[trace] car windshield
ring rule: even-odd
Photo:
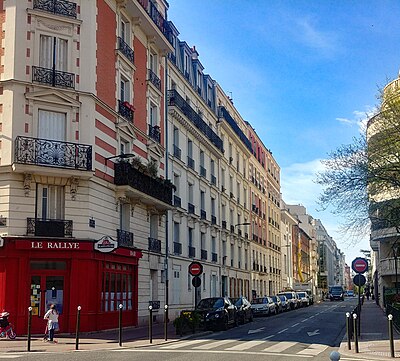
[[[254,299],[252,303],[255,304],[260,304],[267,303],[267,299],[265,298],[258,298]]]
[[[242,299],[240,298],[232,298],[231,300],[233,304],[237,306],[241,306],[242,304]]]
[[[285,293],[284,296],[286,296],[287,299],[292,299],[292,294],[290,293]]]
[[[286,297],[282,295],[279,296],[279,297],[281,301],[286,301]]]
[[[300,292],[297,294],[301,297],[306,297],[306,293],[304,292]]]
[[[332,287],[331,289],[331,293],[341,293],[343,292],[343,288],[341,287]]]
[[[275,302],[277,302],[278,299],[277,296],[271,296],[272,300]]]
[[[221,298],[209,298],[207,299],[203,299],[199,302],[198,307],[200,309],[219,308],[224,306],[224,300]]]

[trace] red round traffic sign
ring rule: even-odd
[[[366,259],[358,257],[359,258],[354,259],[352,263],[352,268],[354,272],[359,273],[363,273],[367,271],[368,269],[368,263]]]
[[[202,274],[203,272],[203,267],[201,263],[194,261],[189,266],[189,273],[193,276],[198,276]]]

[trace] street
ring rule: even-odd
[[[342,302],[324,302],[312,306],[267,317],[257,317],[253,322],[231,328],[227,331],[216,332],[191,339],[171,342],[161,345],[150,345],[134,348],[117,348],[113,350],[90,351],[86,352],[40,353],[41,361],[54,360],[127,360],[185,360],[189,359],[194,360],[246,360],[263,359],[284,361],[299,360],[325,361],[329,359],[329,355],[332,351],[337,350],[345,332],[345,313],[351,311],[357,303],[357,298],[349,298]],[[21,360],[36,359],[40,356],[34,352],[29,354],[25,353],[11,353],[0,355],[0,360],[4,358],[17,358]]]

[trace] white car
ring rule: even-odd
[[[275,304],[271,298],[269,297],[261,297],[253,299],[251,306],[252,311],[254,316],[260,315],[264,315],[266,316],[272,314],[276,314],[276,308]]]
[[[308,292],[297,292],[298,297],[300,302],[303,307],[305,306],[309,306],[310,304],[310,299],[308,294],[306,293]]]

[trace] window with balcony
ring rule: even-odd
[[[216,216],[216,200],[215,198],[211,198],[211,222],[212,224],[216,224],[217,221]]]
[[[200,176],[205,177],[206,177],[205,159],[205,155],[203,151],[200,151]]]
[[[159,120],[159,110],[157,105],[152,102],[150,102],[149,111],[149,137],[156,141],[160,144],[161,139],[161,135],[160,128],[158,124]]]
[[[120,75],[119,88],[119,94],[120,98],[118,104],[118,113],[123,117],[129,121],[133,121],[134,108],[132,104],[131,103],[132,96],[131,95],[131,83],[129,79],[122,74]]]
[[[174,157],[180,160],[181,158],[181,150],[179,146],[179,129],[176,127],[174,127],[173,130],[173,153]]]
[[[156,53],[152,51],[150,51],[149,57],[148,62],[149,60],[148,79],[152,85],[153,84],[158,90],[161,90],[161,81],[158,75],[159,72],[158,57]]]
[[[214,185],[216,185],[217,179],[215,175],[215,162],[212,158],[210,161],[211,183]]]
[[[129,21],[124,18],[120,18],[119,29],[118,45],[118,49],[133,65],[134,61],[134,52],[131,47],[131,26],[129,22]]]
[[[133,234],[130,230],[130,214],[131,210],[130,203],[122,202],[120,202],[120,213],[119,228],[117,231],[117,236],[118,244],[121,246],[125,246],[132,247],[133,245]]]
[[[193,154],[193,142],[189,139],[188,138],[187,147],[187,164],[189,168],[194,169],[195,161],[194,163]]]
[[[206,192],[202,191],[200,193],[200,203],[201,215],[201,219],[206,219],[206,213],[205,206],[206,208],[205,201],[205,193]]]
[[[173,248],[174,254],[178,254],[178,255],[182,254],[182,244],[180,240],[180,223],[178,222],[174,222],[173,227],[173,234],[174,246]]]

